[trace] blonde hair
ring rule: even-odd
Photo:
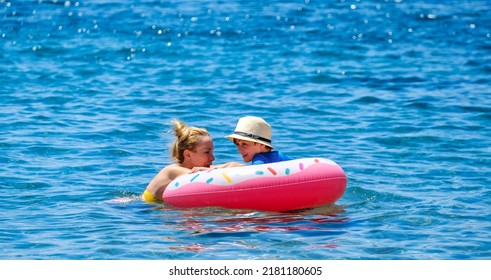
[[[187,150],[194,151],[197,145],[200,141],[202,136],[210,136],[209,132],[205,129],[191,126],[188,126],[183,122],[179,120],[172,120],[173,127],[176,138],[175,142],[172,145],[171,152],[172,150],[172,158],[178,162],[183,164],[184,158],[184,151]]]

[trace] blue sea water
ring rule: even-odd
[[[289,259],[298,260],[377,259],[468,260],[491,259],[491,26],[491,2],[486,0],[464,1],[383,0],[211,1],[124,1],[0,0],[0,253],[0,259],[97,259],[189,259]],[[178,118],[189,124],[207,128],[214,138],[216,163],[242,161],[233,144],[223,137],[233,131],[238,118],[247,115],[263,116],[272,126],[275,148],[292,157],[324,157],[336,161],[345,171],[349,180],[345,195],[333,205],[296,213],[274,213],[217,209],[175,209],[169,206],[146,204],[137,199],[148,183],[163,166],[170,163],[171,119]]]

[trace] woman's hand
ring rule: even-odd
[[[211,169],[212,168],[202,167],[193,167],[189,173],[192,174],[190,173],[195,173],[201,171],[206,171]]]

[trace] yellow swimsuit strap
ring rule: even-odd
[[[154,203],[155,202],[162,202],[162,200],[158,198],[147,190],[145,190],[142,196],[142,199],[146,202]]]

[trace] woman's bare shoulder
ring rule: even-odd
[[[172,180],[184,174],[190,173],[191,171],[191,169],[184,167],[179,164],[173,164],[166,166],[164,169],[170,179]]]

